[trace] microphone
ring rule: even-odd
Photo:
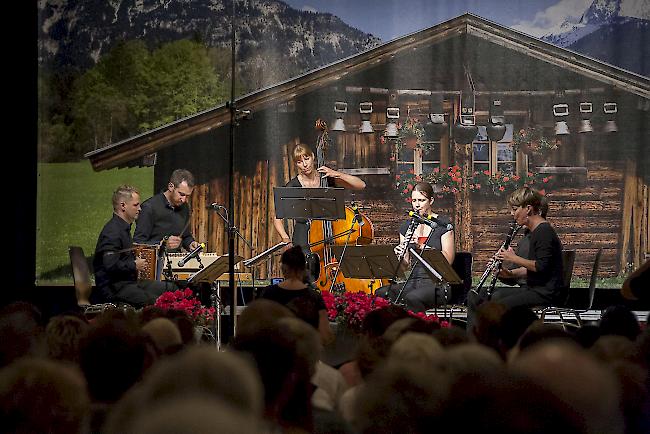
[[[357,205],[353,203],[351,206],[352,209],[354,213],[354,220],[361,226],[364,224],[363,219],[360,213]]]
[[[216,210],[221,209],[225,209],[225,207],[216,203],[213,203],[206,206],[206,209],[211,209]]]
[[[205,243],[201,243],[193,250],[180,260],[178,262],[178,266],[182,268],[185,264],[187,262],[193,258],[197,257],[202,250],[204,249],[205,245]]]
[[[439,219],[430,214],[428,216],[424,217],[413,211],[409,211],[408,215],[413,219],[421,223],[426,224],[434,228],[438,226],[444,227],[448,230],[452,230],[454,225],[441,222]]]

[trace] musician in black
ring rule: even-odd
[[[423,312],[437,305],[445,304],[450,296],[445,286],[433,282],[422,265],[415,258],[411,259],[407,249],[407,245],[419,251],[423,248],[426,241],[426,248],[432,248],[440,251],[451,265],[455,256],[454,235],[450,219],[431,212],[434,199],[433,187],[428,182],[421,182],[416,184],[411,193],[411,203],[414,211],[421,216],[431,215],[439,222],[432,228],[429,224],[416,224],[414,230],[408,241],[406,237],[411,220],[404,221],[400,227],[400,244],[395,248],[395,252],[398,257],[404,252],[404,259],[401,266],[406,267],[410,264],[415,264],[407,283],[402,292],[402,284],[396,283],[377,289],[376,294],[399,304],[405,304],[406,308],[415,312]]]
[[[159,244],[165,238],[165,245],[168,251],[179,251],[181,246],[188,251],[195,249],[199,244],[193,237],[189,228],[190,210],[187,202],[192,193],[194,186],[194,177],[190,172],[184,169],[176,169],[172,174],[168,184],[164,190],[142,203],[142,210],[138,219],[133,239],[136,243],[149,244]]]
[[[525,289],[526,285],[526,268],[510,263],[503,263],[503,271],[498,274],[498,280],[510,286],[519,285],[519,287]],[[523,236],[517,244],[515,250],[516,255],[522,257],[528,257],[528,255],[530,244],[531,231],[525,227]],[[548,201],[546,196],[541,196],[540,214],[545,220],[548,212]],[[502,290],[503,288],[499,287],[494,290],[493,295]]]
[[[315,156],[313,151],[307,146],[303,144],[297,144],[293,150],[292,155],[293,161],[297,168],[298,174],[287,183],[285,187],[317,188],[321,186],[321,177],[327,177],[327,186],[332,187],[342,187],[357,190],[361,190],[365,188],[365,182],[358,177],[340,172],[330,168],[324,165],[316,168]],[[283,220],[276,218],[273,226],[284,242],[292,242],[293,245],[298,245],[302,247],[305,254],[309,254],[309,227],[307,219],[295,219],[295,221],[292,240],[287,233]]]
[[[174,283],[145,280],[137,280],[138,271],[145,270],[148,265],[145,259],[136,257],[132,248],[131,225],[138,218],[141,208],[139,191],[132,186],[124,185],[117,188],[112,197],[113,211],[113,216],[104,226],[98,238],[93,263],[96,287],[96,291],[91,295],[93,302],[124,302],[136,307],[140,307],[154,303],[157,297],[166,291],[179,289]]]

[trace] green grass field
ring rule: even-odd
[[[68,245],[80,245],[87,257],[93,254],[98,235],[105,223],[111,218],[112,212],[111,197],[115,188],[121,184],[135,185],[140,190],[142,200],[151,197],[153,188],[153,167],[139,168],[117,169],[95,172],[88,161],[71,163],[44,163],[38,165],[37,228],[36,247],[36,277],[38,285],[59,284],[72,284],[72,276],[69,264]]]

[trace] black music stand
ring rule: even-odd
[[[398,277],[403,278],[405,277],[402,269],[398,267],[398,259],[395,254],[393,245],[367,245],[365,246],[349,246],[346,251],[345,261],[341,261],[339,265],[343,274],[348,278],[371,279],[389,279],[394,277],[396,268],[399,268]],[[341,257],[344,250],[344,246],[333,246],[332,251],[336,257]]]
[[[227,254],[220,257],[188,278],[187,283],[189,285],[195,283],[209,283],[211,288],[211,293],[210,297],[212,306],[215,310],[215,319],[213,323],[213,331],[215,338],[215,343],[219,351],[221,348],[221,305],[219,277],[229,271],[229,256]],[[236,287],[231,289],[233,292],[233,300],[231,308],[231,315],[233,323],[233,336],[235,335],[236,329],[236,323],[235,318],[237,301],[236,297],[237,295]],[[235,255],[234,260],[235,265],[242,261],[242,257]]]
[[[334,220],[345,219],[344,189],[335,187],[315,188],[285,187],[274,187],[274,197],[276,213],[276,217],[281,219],[286,218],[294,219],[299,218],[315,220]]]
[[[424,267],[427,274],[434,283],[441,283],[446,286],[446,290],[450,291],[449,284],[462,284],[462,280],[449,263],[441,251],[434,249],[425,249],[421,255],[413,248],[411,247],[408,252]],[[445,298],[443,310],[443,315],[446,315],[447,307],[447,301],[448,297]],[[437,314],[437,302],[433,310]]]
[[[253,267],[261,263],[268,258],[275,254],[284,247],[290,243],[287,242],[281,242],[255,256],[244,261],[243,264],[248,267]]]

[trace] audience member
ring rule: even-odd
[[[432,335],[442,346],[446,348],[451,347],[457,345],[466,343],[470,341],[469,337],[465,329],[457,326],[452,326],[450,327],[445,327],[434,331]]]
[[[165,318],[155,318],[143,325],[142,330],[145,333],[150,336],[156,347],[157,353],[160,355],[166,355],[173,354],[179,351],[183,348],[183,343],[180,331],[177,325],[169,319]]]
[[[587,433],[624,433],[624,424],[621,409],[621,391],[615,375],[587,352],[576,344],[567,340],[555,340],[539,343],[520,354],[512,363],[513,369],[523,373],[550,391],[576,413],[581,419],[582,429]]]
[[[3,307],[0,311],[0,359],[0,367],[8,365],[14,360],[24,356],[39,356],[47,354],[41,321],[41,312],[33,305],[26,302],[18,301]]]
[[[499,351],[500,343],[500,329],[499,325],[506,310],[506,306],[492,301],[487,301],[477,306],[474,320],[469,329],[470,334],[476,342],[487,346]]]
[[[77,364],[79,363],[79,342],[85,335],[89,328],[89,324],[74,316],[63,315],[51,318],[45,329],[45,335],[49,357],[56,360],[67,361]]]
[[[505,361],[507,352],[511,350],[517,343],[528,327],[533,323],[539,319],[532,309],[526,306],[516,306],[506,310],[503,314],[499,326],[499,351]]]
[[[107,434],[119,434],[123,432],[139,432],[130,428],[140,414],[149,412],[158,405],[177,397],[192,396],[202,396],[206,398],[219,400],[251,418],[256,419],[262,416],[262,386],[260,378],[251,361],[240,354],[229,351],[221,352],[211,346],[191,346],[182,352],[175,354],[156,363],[137,386],[128,391],[108,415],[104,429]]]
[[[320,351],[320,345],[317,332],[303,321],[296,318],[280,318],[277,322],[258,329],[256,333],[240,335],[234,340],[233,349],[252,355],[264,385],[265,416],[270,421],[286,429],[310,432],[314,430],[313,414],[310,399],[312,391],[311,379],[314,374]]]
[[[606,335],[611,334],[624,336],[633,341],[637,338],[641,331],[639,323],[636,317],[629,307],[622,305],[616,305],[607,307],[601,316],[599,324],[601,335]]]
[[[140,412],[135,419],[131,431],[117,431],[121,433],[146,434],[253,434],[269,432],[264,430],[260,420],[223,401],[210,396],[196,395],[177,397],[159,403],[146,412]]]
[[[72,365],[58,361],[28,357],[16,361],[0,370],[0,418],[3,432],[18,434],[46,433],[57,434],[83,434],[88,432],[89,414],[89,400],[84,379],[80,371]]]

